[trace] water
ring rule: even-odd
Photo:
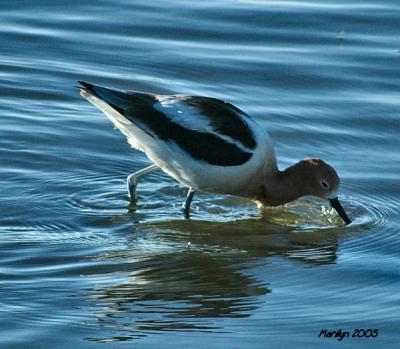
[[[297,348],[395,348],[398,342],[399,314],[399,247],[400,161],[399,132],[400,80],[399,3],[393,0],[371,1],[162,1],[38,1],[2,1],[0,9],[0,182],[1,227],[0,244],[0,348],[142,347],[173,348],[189,345],[204,348],[282,348],[290,345]],[[119,88],[157,92],[205,95],[229,100],[267,127],[273,137],[281,169],[307,156],[322,157],[337,169],[342,179],[341,202],[355,222],[347,227],[318,200],[302,199],[283,207],[261,210],[244,199],[203,194],[195,196],[192,219],[184,220],[180,207],[186,190],[162,173],[152,174],[137,188],[140,200],[138,210],[129,210],[124,177],[150,164],[144,155],[129,148],[124,138],[97,109],[81,98],[74,86],[77,79]],[[379,329],[376,338],[318,338],[321,330]]]

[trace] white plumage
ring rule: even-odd
[[[252,186],[257,186],[270,172],[276,168],[276,161],[272,143],[267,131],[247,116],[245,118],[236,114],[247,124],[256,144],[255,148],[251,149],[231,136],[219,133],[217,129],[211,125],[210,119],[194,106],[186,104],[183,96],[173,96],[153,95],[156,101],[152,107],[164,115],[171,121],[178,124],[184,128],[206,134],[213,134],[225,142],[234,145],[241,151],[251,152],[251,158],[242,164],[231,166],[220,166],[211,164],[206,161],[197,159],[177,145],[173,140],[164,140],[153,137],[144,131],[142,127],[136,125],[114,108],[98,95],[103,88],[95,86],[98,94],[87,88],[82,90],[81,95],[102,111],[127,138],[128,142],[135,148],[144,152],[152,162],[169,175],[185,186],[197,191],[246,196]],[[221,149],[214,149],[217,154]]]
[[[132,204],[136,202],[136,185],[141,177],[156,170],[160,169],[188,188],[189,192],[184,205],[184,211],[187,216],[194,191],[236,195],[252,199],[264,205],[276,206],[288,202],[305,195],[314,195],[329,201],[346,223],[351,222],[336,197],[339,186],[339,178],[335,170],[320,159],[307,159],[299,162],[283,171],[278,170],[272,142],[266,130],[258,124],[246,114],[231,104],[214,98],[194,96],[149,94],[140,92],[115,90],[80,81],[81,95],[105,113],[115,126],[122,132],[133,147],[144,152],[154,164],[146,168],[128,176],[128,188]]]

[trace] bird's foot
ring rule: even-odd
[[[137,182],[137,181],[134,175],[129,175],[127,178],[127,188],[129,196],[130,204],[131,207],[133,205],[136,206],[137,200],[136,192]]]
[[[184,216],[186,219],[190,218],[190,206],[195,192],[191,187],[188,191],[187,196],[184,203],[183,203],[182,207]]]

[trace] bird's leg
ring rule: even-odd
[[[131,174],[127,177],[127,188],[129,193],[130,199],[131,204],[135,205],[137,200],[136,193],[136,188],[137,184],[142,177],[155,171],[159,169],[158,165],[153,164],[143,169]]]
[[[189,217],[190,207],[195,191],[191,188],[189,188],[185,201],[182,207],[183,209],[184,216],[187,218]]]

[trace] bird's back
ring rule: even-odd
[[[245,113],[231,104],[214,98],[194,96],[172,95],[159,95],[130,91],[121,91],[97,86],[81,82],[84,87],[82,95],[104,112],[128,139],[133,146],[145,152],[149,158],[166,172],[184,184],[206,191],[221,192],[224,186],[226,192],[234,191],[250,175],[268,162],[275,164],[275,158],[268,134]]]

